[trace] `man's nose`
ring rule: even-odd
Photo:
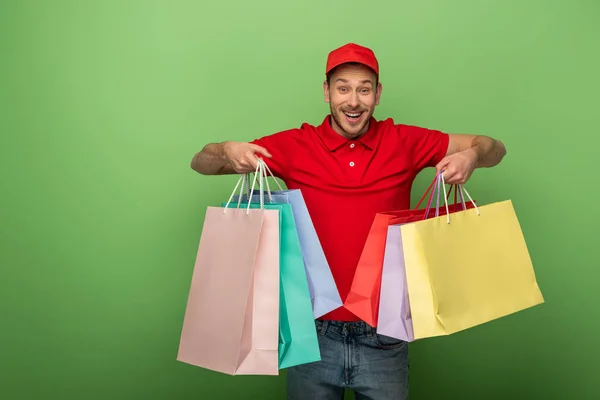
[[[351,94],[349,100],[348,98],[348,103],[350,107],[354,108],[358,106],[359,104],[359,102],[358,93],[355,92]]]

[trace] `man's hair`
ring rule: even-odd
[[[356,62],[349,62],[340,65],[332,69],[326,76],[326,81],[328,86],[330,86],[330,83],[331,77],[339,67],[344,65],[359,66],[367,66],[363,64]],[[369,67],[368,67],[366,67],[374,73],[376,77],[375,80],[374,87],[377,88],[378,84],[378,77],[375,71]]]

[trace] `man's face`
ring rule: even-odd
[[[332,117],[332,128],[339,134],[347,138],[352,139],[359,137],[369,129],[369,122],[380,99],[382,89],[382,85],[376,82],[377,78],[375,72],[363,65],[340,65],[332,74],[329,85],[325,81],[324,86],[325,101],[329,103]]]

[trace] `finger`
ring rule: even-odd
[[[455,174],[451,176],[449,180],[446,181],[448,184],[461,185],[465,183],[467,179],[466,179],[464,175],[459,173],[455,173]]]
[[[447,180],[445,180],[445,183],[448,185],[453,185],[462,184],[462,181],[457,177],[455,176]]]
[[[254,151],[263,155],[266,157],[271,158],[272,156],[265,148],[254,144],[251,144],[251,147]]]
[[[442,170],[446,169],[448,165],[448,161],[447,158],[443,158],[436,166],[436,173],[439,174]]]
[[[239,174],[245,173],[245,168],[243,164],[236,161],[235,162],[231,162],[232,165],[234,170]]]
[[[246,162],[247,166],[253,170],[251,171],[255,171],[257,168],[259,160],[254,154],[248,154]]]
[[[456,182],[454,182],[457,178],[457,172],[451,169],[445,169],[443,173],[442,174],[444,181],[447,184],[453,184]]]
[[[248,174],[246,173],[254,172],[256,169],[257,162],[253,163],[248,156],[246,159],[243,159],[238,162],[235,163],[236,171],[241,174]]]

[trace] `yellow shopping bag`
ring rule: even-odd
[[[482,206],[475,207],[454,213],[400,226],[404,256],[408,291],[415,339],[447,335],[541,304],[544,300],[536,279],[531,259],[512,202],[508,200]],[[438,175],[438,200],[441,185],[445,188],[442,175]],[[461,186],[461,193],[469,194]]]

